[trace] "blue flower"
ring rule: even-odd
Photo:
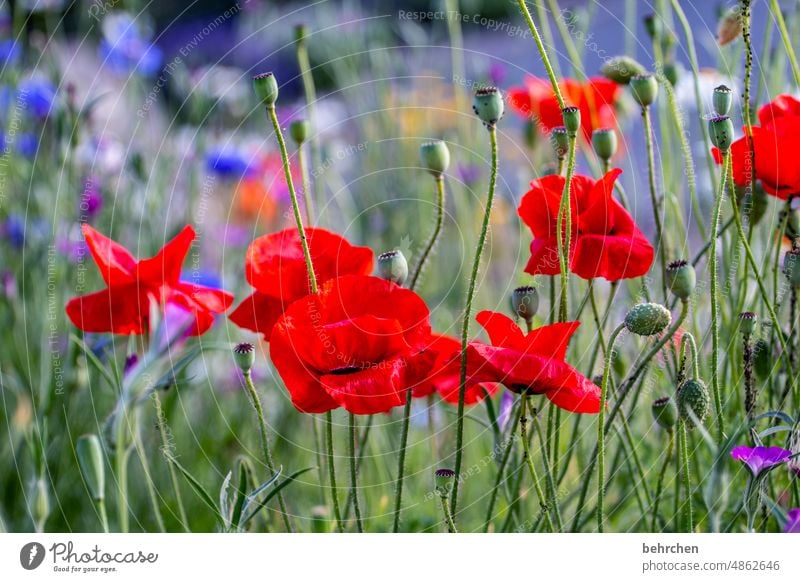
[[[23,104],[28,115],[38,120],[43,120],[52,112],[56,104],[56,89],[54,85],[45,79],[37,77],[33,77],[23,81],[19,86],[17,90],[16,99],[18,103]]]
[[[21,54],[21,49],[19,44],[13,40],[9,39],[0,40],[0,69],[7,69],[15,66],[19,62]]]
[[[17,145],[17,151],[23,156],[30,159],[35,157],[38,150],[39,142],[37,136],[31,133],[23,133],[18,136]]]
[[[251,173],[252,169],[249,160],[238,152],[221,148],[215,148],[207,152],[205,159],[206,168],[208,172],[216,175],[221,178],[225,179],[238,180]]]
[[[160,70],[163,60],[163,51],[150,42],[151,37],[130,13],[118,12],[110,15],[103,21],[103,38],[100,43],[99,51],[106,65],[117,73],[126,75],[134,71],[143,76],[153,77]]]
[[[5,221],[2,226],[2,233],[5,239],[6,238],[13,248],[18,250],[24,247],[26,236],[26,225],[24,220],[18,215],[10,215]]]

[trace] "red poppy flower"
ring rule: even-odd
[[[800,101],[789,95],[782,95],[759,109],[758,116],[761,125],[752,127],[752,137],[755,156],[755,178],[760,180],[766,192],[783,200],[800,193],[800,166],[793,157],[794,152],[800,151]],[[752,177],[752,163],[750,157],[750,147],[746,136],[735,141],[731,146],[734,182],[740,186],[745,186]],[[722,164],[722,156],[718,148],[711,148],[717,164]]]
[[[405,391],[416,376],[414,360],[430,341],[429,311],[423,300],[414,292],[377,277],[351,275],[332,279],[323,285],[317,294],[309,295],[292,303],[275,324],[270,339],[270,357],[290,393],[294,405],[300,412],[321,413],[341,406],[356,414],[372,414],[386,411],[405,402]]]
[[[288,305],[309,294],[308,276],[299,234],[297,228],[289,228],[279,232],[259,237],[251,243],[246,256],[246,279],[256,291],[248,297],[228,316],[237,326],[263,334],[268,339],[275,323]],[[341,275],[367,275],[373,270],[373,253],[371,249],[352,245],[341,236],[320,228],[306,228],[305,231],[318,285]]]
[[[581,175],[574,176],[571,187],[572,230],[569,257],[569,270],[584,279],[601,277],[611,281],[642,276],[650,269],[654,256],[654,250],[627,212],[612,196],[614,182],[622,171],[614,168],[599,180]],[[525,194],[518,209],[518,214],[533,233],[534,239],[531,244],[531,256],[524,270],[528,273],[554,275],[559,273],[557,230],[557,216],[565,182],[564,176],[550,175],[531,182],[531,190]]]
[[[505,315],[489,311],[483,311],[477,314],[476,319],[489,335],[492,345],[488,345],[478,342],[471,342],[468,347],[467,360],[470,383],[489,382],[500,382],[515,393],[543,394],[558,407],[572,412],[583,413],[598,413],[600,404],[600,388],[564,361],[569,340],[581,323],[577,322],[559,323],[538,328],[524,334],[517,324]],[[451,365],[459,364],[455,360]]]
[[[66,306],[66,313],[74,325],[86,332],[142,335],[148,330],[151,300],[164,304],[173,304],[191,313],[196,321],[188,333],[192,335],[200,335],[209,329],[213,323],[215,314],[225,312],[233,301],[233,295],[224,291],[181,281],[180,277],[181,267],[195,237],[195,231],[188,225],[153,257],[138,261],[120,244],[106,237],[85,223],[82,228],[87,245],[107,286],[105,290],[71,299]]]
[[[563,98],[568,106],[576,106],[580,108],[583,137],[590,141],[593,129],[616,127],[615,104],[620,93],[620,88],[616,83],[602,77],[593,77],[584,83],[571,79],[564,79],[559,85]],[[549,80],[526,76],[523,87],[514,87],[509,90],[509,101],[511,108],[524,118],[536,118],[546,132],[563,125],[562,112]]]
[[[449,365],[461,352],[461,343],[457,338],[433,333],[423,355],[431,357],[431,362],[420,370],[419,379],[414,383],[413,390],[414,398],[426,397],[437,392],[441,398],[451,404],[458,404],[459,400],[460,376],[460,367]],[[479,403],[488,395],[494,395],[500,386],[496,383],[468,384],[465,394],[465,405],[473,405]]]

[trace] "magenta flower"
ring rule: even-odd
[[[772,446],[771,447],[759,446],[753,448],[745,446],[737,446],[731,451],[731,455],[734,460],[738,460],[744,462],[748,467],[754,477],[758,477],[763,472],[781,464],[786,463],[792,455],[791,451]]]
[[[800,508],[796,508],[789,510],[788,515],[787,513],[788,519],[783,533],[800,533]]]

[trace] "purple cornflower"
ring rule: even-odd
[[[796,508],[789,510],[787,516],[788,520],[785,526],[784,533],[800,533],[800,508]]]
[[[754,477],[757,477],[763,472],[773,467],[787,462],[792,455],[791,451],[778,447],[770,446],[772,447],[758,446],[753,448],[741,445],[736,447],[731,451],[731,455],[734,460],[738,460],[745,463]]]
[[[480,168],[475,165],[458,164],[458,174],[461,180],[467,185],[471,185],[475,183],[480,177]]]

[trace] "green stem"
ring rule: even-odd
[[[537,46],[541,58],[546,70],[559,106],[562,111],[566,106],[557,81],[555,73],[549,59],[541,37],[528,9],[525,0],[518,0],[518,4],[531,32]]]
[[[540,484],[538,476],[530,451],[526,427],[527,423],[528,401],[527,403],[528,396],[527,392],[523,392],[521,399],[521,403],[522,415],[520,419],[520,432],[523,448],[523,456],[533,483],[541,511],[545,518],[548,527],[551,532],[555,531],[550,516],[548,505]],[[534,410],[533,415],[537,413]],[[544,442],[541,446],[544,447]]]
[[[333,441],[332,420],[332,413],[329,411],[325,413],[326,433],[326,440],[328,461],[329,481],[334,512],[334,516],[337,528],[340,533],[344,532],[343,522],[341,516],[338,497],[338,492],[336,482]]]
[[[513,440],[522,412],[522,407],[519,406],[516,413],[508,436],[504,445],[502,454],[494,484],[491,491],[484,526],[484,533],[488,532],[492,520],[494,507],[503,478],[506,466],[513,448]]]
[[[105,533],[109,533],[109,526],[107,513],[105,501],[104,499],[96,499],[95,503],[100,519],[104,534]]]
[[[611,334],[606,355],[601,387],[600,404],[597,423],[598,429],[598,489],[597,512],[597,520],[598,532],[602,533],[604,530],[604,507],[605,485],[605,421],[605,410],[608,391],[608,386],[611,364],[614,354],[614,345],[619,335],[625,328],[625,324],[620,324]]]
[[[163,410],[162,403],[157,391],[154,391],[152,396],[155,407],[157,425],[162,444],[162,451],[167,455],[171,447],[166,420]],[[184,506],[176,471],[173,463],[166,459],[171,482],[178,507],[181,525],[185,532],[190,532],[187,514]]]
[[[778,24],[779,29],[786,53],[788,54],[790,61],[796,84],[800,87],[800,68],[793,48],[792,41],[787,28],[784,18],[777,0],[771,0],[771,11],[773,16]]]
[[[349,413],[349,443],[350,471],[352,495],[356,526],[359,533],[363,533],[363,528],[362,519],[358,495],[358,477],[356,450],[356,444],[357,436],[355,416],[353,413]]]
[[[129,529],[128,496],[127,470],[130,449],[125,442],[125,433],[124,429],[127,421],[127,406],[123,401],[121,396],[119,401],[116,422],[115,453],[115,459],[117,478],[117,498],[119,529],[121,533],[128,533]]]
[[[652,508],[652,516],[651,531],[656,532],[658,521],[658,512],[665,476],[668,468],[671,462],[675,441],[675,435],[673,430],[670,430],[669,434],[668,445],[664,462],[659,473],[655,495]]]
[[[315,124],[316,120],[315,114],[316,102],[317,100],[315,86],[311,69],[307,46],[305,37],[304,36],[297,41],[297,55],[300,72],[304,90],[304,94],[308,111],[307,118],[310,125],[310,130],[309,147],[311,160],[314,167],[318,168],[322,165],[319,153],[319,148],[314,137],[316,128]],[[316,201],[320,204],[323,199],[322,184],[322,180],[315,180],[314,184]],[[309,225],[314,223],[309,217]],[[308,192],[307,188],[304,184],[304,190]]]
[[[699,366],[697,345],[693,335],[689,332],[683,332],[681,340],[681,346],[680,357],[682,362],[684,360],[686,347],[688,344],[692,359],[692,370],[693,378],[699,378]]]
[[[314,225],[314,217],[313,204],[311,196],[311,188],[309,174],[307,164],[307,158],[302,144],[298,144],[298,163],[300,168],[302,180],[304,204],[306,212],[306,220],[309,225]]]
[[[488,130],[491,144],[491,170],[485,211],[472,268],[462,325],[461,336],[461,356],[458,409],[457,414],[455,471],[456,477],[452,491],[450,509],[452,516],[456,515],[457,502],[463,451],[463,433],[467,370],[467,347],[472,307],[481,259],[487,236],[497,177],[498,153],[496,130],[495,126],[490,126]]]
[[[435,224],[433,232],[423,252],[410,280],[409,287],[412,291],[415,289],[419,278],[424,268],[426,262],[435,246],[443,225],[444,219],[444,200],[445,196],[444,181],[443,175],[438,175],[435,179],[437,190],[437,211]]]
[[[661,265],[661,277],[663,296],[667,299],[666,280],[664,270],[666,266],[666,242],[663,231],[661,219],[661,206],[658,199],[655,170],[655,159],[653,143],[653,130],[649,107],[642,107],[642,113],[646,142],[646,146],[648,169],[649,189],[654,217],[654,223],[656,230],[656,239],[658,246]]]
[[[451,513],[448,506],[447,499],[446,495],[440,495],[440,501],[444,517],[444,520],[448,530],[448,533],[458,533],[456,526]]]
[[[559,257],[561,288],[560,286],[559,322],[566,322],[568,315],[568,288],[569,266],[569,255],[571,240],[571,183],[575,167],[575,151],[577,134],[571,134],[569,138],[569,150],[566,176],[557,218],[557,248]]]
[[[545,442],[541,425],[538,419],[538,415],[534,414],[532,416],[534,427],[537,433],[539,439],[542,444],[541,448],[543,457],[543,461],[545,469],[545,477],[549,500],[548,504],[553,511],[554,516],[557,529],[559,533],[564,531],[563,523],[560,510],[557,492],[547,450],[547,446],[544,445]]]
[[[685,514],[684,515],[687,533],[691,533],[694,531],[693,514],[691,485],[689,469],[689,458],[688,443],[686,431],[686,426],[684,421],[680,421],[679,431],[679,447],[681,451],[682,465],[682,474],[683,484],[686,496],[684,507]]]
[[[410,420],[410,414],[412,399],[412,388],[410,385],[406,390],[406,399],[404,408],[400,448],[398,460],[398,475],[395,490],[395,497],[393,527],[393,533],[399,532],[403,486],[406,452],[408,439]]]

